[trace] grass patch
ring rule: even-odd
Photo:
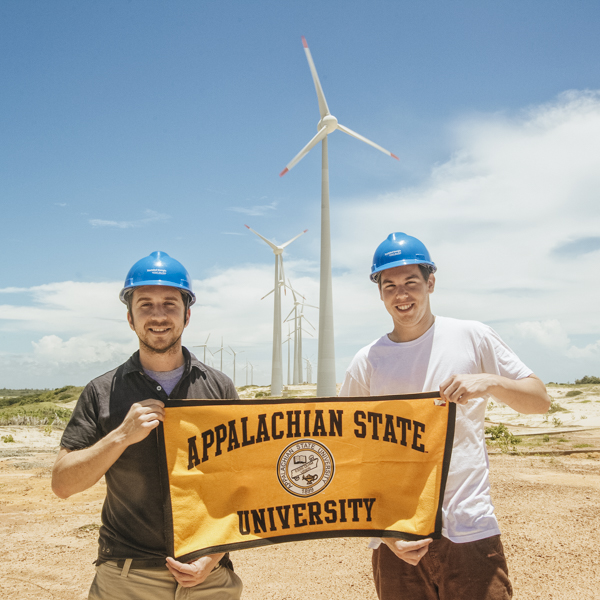
[[[10,435],[1,436],[0,440],[1,439],[3,443],[15,443],[15,441],[12,435],[8,434]]]
[[[565,397],[574,397],[582,394],[583,392],[580,390],[569,390],[565,395]]]
[[[578,443],[580,444],[574,444],[573,447],[576,448],[587,448],[592,447],[592,444],[582,443]]]
[[[46,390],[12,397],[0,398],[0,409],[7,408],[13,406],[21,406],[39,403],[53,403],[57,404],[66,403],[77,400],[83,389],[83,386],[65,386],[52,390]]]
[[[557,442],[562,443],[566,443],[570,441],[569,439],[561,437],[557,439]]]
[[[548,411],[548,414],[552,414],[558,412],[570,412],[559,404],[556,400],[552,399],[550,407]]]
[[[504,453],[511,451],[516,451],[516,445],[522,442],[521,438],[513,435],[508,429],[505,424],[500,423],[498,425],[485,428],[485,433],[490,435],[489,445],[499,448]]]
[[[12,406],[0,408],[0,425],[4,426],[11,425],[24,425],[49,426],[56,428],[64,429],[71,415],[71,410],[51,402],[40,402],[31,404]]]

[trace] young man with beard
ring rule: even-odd
[[[233,382],[222,373],[202,364],[182,346],[181,337],[190,320],[190,307],[195,301],[190,278],[183,265],[163,252],[154,252],[136,263],[128,273],[120,298],[127,306],[127,319],[139,342],[139,350],[124,364],[89,383],[84,390],[63,435],[52,475],[52,489],[59,497],[65,498],[89,488],[105,474],[107,493],[102,512],[96,573],[89,595],[90,600],[141,600],[210,599],[238,600],[241,594],[241,580],[234,574],[228,555],[218,554],[203,557],[186,564],[167,556],[163,494],[159,472],[159,453],[157,428],[164,417],[164,407],[173,399],[201,398],[238,399]]]
[[[481,323],[434,316],[430,306],[430,295],[434,292],[436,267],[424,245],[417,239],[402,233],[392,233],[375,251],[370,279],[378,284],[380,297],[393,320],[393,330],[357,353],[347,371],[340,396],[358,396],[404,394],[439,391],[442,399],[456,403],[456,423],[452,454],[442,509],[442,538],[407,541],[396,539],[372,540],[374,581],[380,600],[415,600],[506,600],[512,597],[512,589],[500,539],[500,533],[490,497],[489,468],[484,435],[484,423],[487,400],[491,395],[520,413],[545,413],[551,404],[544,384],[527,368],[491,328]]]

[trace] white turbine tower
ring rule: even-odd
[[[274,287],[273,291],[274,295],[273,347],[272,358],[271,396],[281,396],[283,389],[282,358],[282,334],[281,301],[280,288],[285,282],[283,270],[283,260],[282,255],[285,248],[308,230],[305,230],[287,242],[281,245],[277,245],[246,225],[244,226],[251,231],[271,247],[275,255],[275,264]]]
[[[398,157],[387,150],[339,123],[329,110],[306,39],[302,35],[302,41],[316,90],[321,118],[317,126],[318,132],[310,141],[288,164],[279,176],[283,176],[297,164],[318,142],[322,142],[322,179],[321,234],[319,325],[318,342],[317,397],[336,396],[335,359],[332,291],[329,191],[329,178],[327,136],[338,129],[349,135],[370,145],[384,153],[398,160]]]
[[[241,351],[235,352],[231,346],[229,346],[230,349],[233,354],[233,378],[234,388],[236,384],[236,358],[237,354],[245,352],[243,350]]]

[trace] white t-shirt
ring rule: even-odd
[[[434,325],[420,338],[406,343],[394,343],[385,335],[358,352],[348,369],[339,396],[361,396],[417,393],[438,391],[441,383],[453,375],[487,373],[500,375],[514,380],[527,377],[533,373],[501,339],[493,329],[482,323],[442,317],[436,317]],[[500,533],[490,496],[489,465],[483,430],[487,398],[472,399],[465,405],[456,405],[456,423],[452,454],[443,504],[442,535],[454,542],[470,542]]]

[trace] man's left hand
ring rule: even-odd
[[[223,553],[204,556],[189,563],[182,563],[168,556],[166,566],[179,584],[183,587],[192,587],[204,582],[215,566],[225,554]]]
[[[483,397],[489,393],[489,389],[495,385],[494,376],[489,374],[470,374],[454,375],[443,382],[440,386],[440,397],[444,400],[465,406],[470,399]]]

